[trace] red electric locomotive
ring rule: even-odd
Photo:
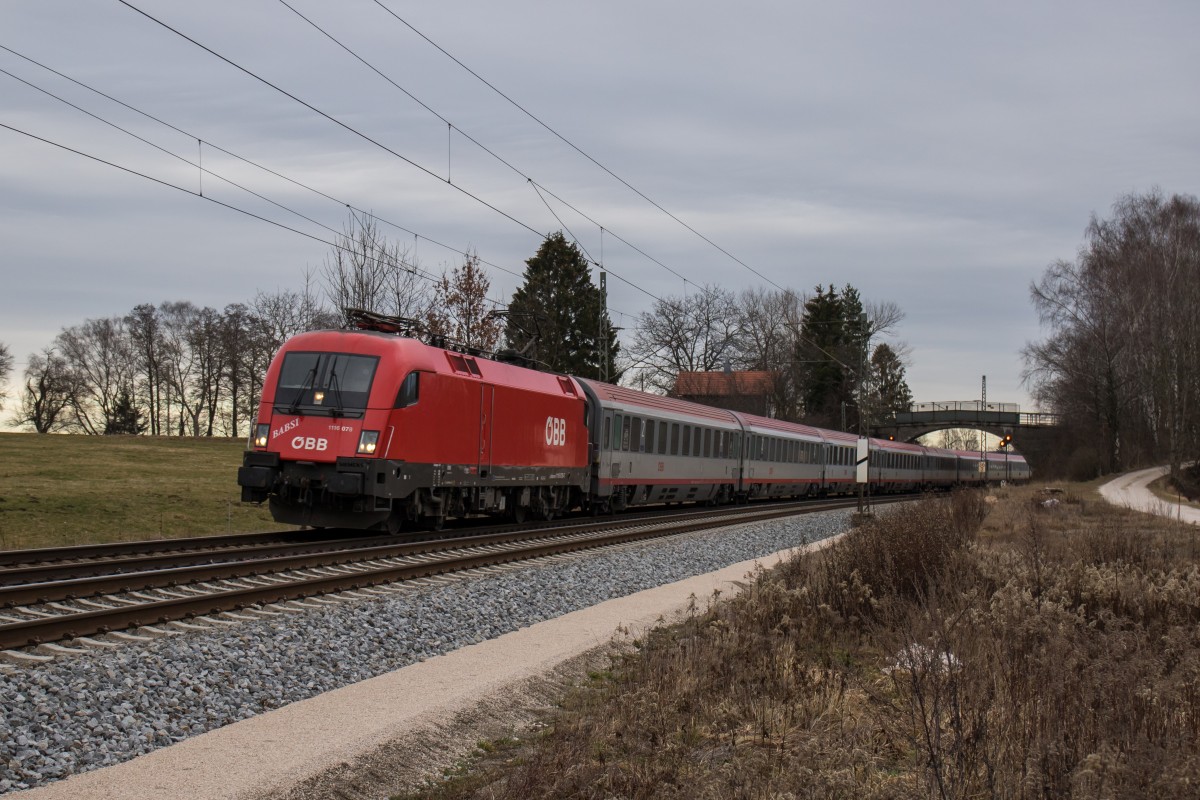
[[[392,333],[365,330],[312,332],[291,338],[275,357],[267,373],[252,443],[238,477],[244,502],[268,501],[275,520],[299,525],[373,527],[396,531],[408,520],[439,527],[447,517],[476,513],[507,513],[519,521],[530,511],[546,519],[576,503],[588,482],[587,410],[581,387],[572,379],[433,347]]]

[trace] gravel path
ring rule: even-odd
[[[493,576],[465,578],[445,586],[417,588],[403,594],[329,606],[323,609],[60,659],[48,665],[0,673],[0,792],[40,785],[68,775],[118,763],[196,734],[591,605],[831,536],[845,528],[850,511],[809,515],[539,564]]]

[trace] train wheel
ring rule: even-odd
[[[516,524],[523,524],[527,521],[528,509],[525,505],[513,505],[510,515],[512,521]]]

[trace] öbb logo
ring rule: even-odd
[[[291,442],[292,448],[298,450],[314,450],[320,452],[326,451],[329,442],[325,438],[321,438],[297,436]]]
[[[565,419],[552,417],[548,417],[545,426],[545,444],[552,446],[565,446],[567,433]]]

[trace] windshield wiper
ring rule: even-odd
[[[334,391],[335,405],[330,415],[337,418],[343,414],[343,406],[340,388],[335,369],[331,366],[330,373],[330,388]]]
[[[304,395],[305,389],[310,388],[310,382],[314,381],[317,373],[317,367],[315,364],[301,385],[293,401],[288,408],[288,413],[293,415],[297,414],[300,405],[301,399]]]

